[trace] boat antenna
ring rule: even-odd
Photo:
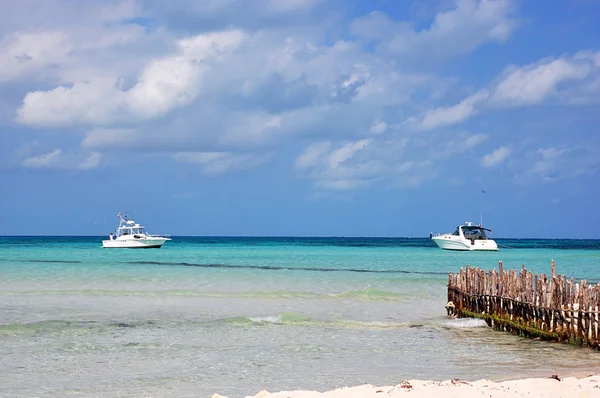
[[[480,226],[483,226],[482,213],[480,213]],[[484,194],[487,192],[483,189],[480,191]]]

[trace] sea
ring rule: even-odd
[[[210,397],[216,393],[232,398],[252,396],[262,391],[303,390],[326,391],[340,387],[367,384],[386,386],[412,379],[502,380],[526,377],[583,376],[600,372],[600,352],[570,345],[533,340],[489,329],[480,319],[449,319],[446,314],[448,273],[467,266],[494,269],[502,259],[504,270],[525,267],[533,272],[551,274],[551,260],[555,260],[557,273],[594,283],[600,282],[600,240],[497,239],[499,252],[454,252],[441,250],[428,238],[173,237],[160,249],[102,249],[100,237],[18,237],[0,237],[0,397]]]

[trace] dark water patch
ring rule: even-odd
[[[120,322],[118,323],[113,323],[109,326],[112,326],[122,328],[133,328],[136,326],[129,324]]]
[[[184,244],[212,244],[254,246],[313,246],[354,247],[367,248],[371,247],[375,248],[388,247],[437,247],[429,238],[379,237],[175,237],[174,241],[180,242]]]
[[[296,267],[274,266],[248,265],[233,265],[227,264],[207,263],[171,262],[145,261],[131,261],[127,264],[150,265],[185,266],[192,267],[210,268],[231,269],[253,269],[279,271],[298,271],[321,272],[354,272],[359,273],[406,274],[419,274],[442,275],[447,275],[447,272],[423,271],[393,270],[378,270],[354,268],[331,268],[309,267]]]
[[[544,249],[567,250],[600,250],[600,240],[596,239],[538,239],[528,238],[526,239],[494,238],[501,250],[504,249]]]
[[[84,262],[77,260],[54,260],[34,259],[20,259],[18,260],[10,260],[13,261],[17,262],[38,263],[59,263],[70,264],[80,264]]]

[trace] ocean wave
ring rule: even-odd
[[[412,326],[409,322],[377,321],[365,321],[342,319],[320,319],[296,313],[282,313],[280,314],[257,316],[241,316],[223,319],[220,321],[230,324],[244,326],[268,326],[272,325],[291,326],[314,327],[343,328],[360,329],[404,329]]]
[[[134,319],[81,321],[59,320],[49,320],[25,323],[17,323],[0,325],[0,337],[43,338],[66,338],[67,342],[61,348],[67,350],[90,350],[85,345],[77,344],[71,339],[101,334],[108,335],[129,336],[132,330],[174,328],[188,330],[196,330],[200,327],[241,327],[272,327],[276,326],[371,330],[380,330],[389,329],[400,330],[428,326],[421,322],[416,323],[409,321],[334,319],[324,319],[293,312],[285,312],[276,314],[258,315],[243,315],[216,319],[196,320],[176,318],[170,319]],[[117,344],[135,348],[164,348],[147,342],[135,340]],[[139,336],[141,332],[133,332],[135,336]]]
[[[488,327],[485,321],[481,319],[469,318],[460,318],[458,319],[452,319],[446,320],[443,324],[444,327],[455,329],[470,329],[475,328]]]

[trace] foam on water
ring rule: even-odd
[[[450,328],[465,329],[487,327],[486,321],[479,319],[463,318],[461,319],[453,319],[445,320],[442,325]]]

